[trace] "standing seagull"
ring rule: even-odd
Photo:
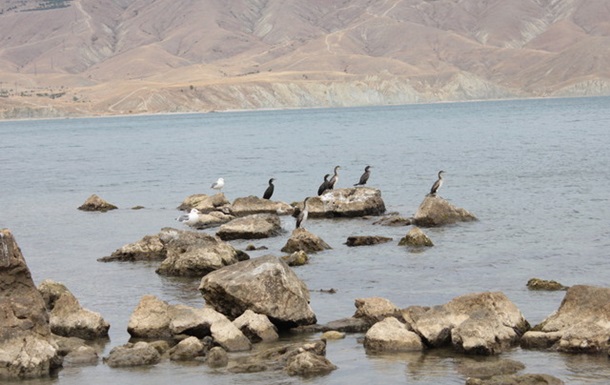
[[[328,179],[330,175],[331,174],[327,174],[324,176],[324,180],[323,182],[319,187],[318,192],[318,196],[323,194],[328,188],[328,183],[329,183]]]
[[[338,171],[340,168],[340,166],[336,166],[334,169],[334,174],[331,178],[328,183],[327,189],[331,189],[330,190],[334,189],[335,186],[338,180]]]
[[[196,208],[192,208],[190,212],[188,214],[184,214],[177,218],[175,219],[181,222],[182,222],[188,225],[191,225],[197,222],[199,218],[200,211]]]
[[[212,190],[213,189],[221,191],[225,184],[225,182],[223,178],[218,178],[216,182],[214,182],[211,186]]]
[[[269,185],[265,191],[263,195],[263,199],[270,199],[274,191],[274,187],[273,182],[275,179],[276,178],[271,178],[268,183],[269,183]]]
[[[306,197],[303,203],[303,208],[298,215],[296,221],[296,229],[300,228],[303,222],[307,220],[308,214],[307,203],[310,197]]]
[[[438,172],[438,178],[433,185],[429,194],[435,196],[438,189],[442,186],[443,183],[442,174],[446,173],[442,170]]]
[[[372,168],[372,167],[367,165],[364,170],[364,172],[360,178],[359,182],[356,184],[354,184],[354,186],[365,185],[367,182],[370,176],[370,168]]]

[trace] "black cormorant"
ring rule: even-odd
[[[263,195],[263,199],[270,199],[274,191],[274,188],[273,181],[276,179],[272,178],[268,181],[269,185],[265,191]]]
[[[365,185],[367,182],[370,176],[370,170],[371,166],[366,166],[364,170],[364,172],[360,178],[359,182],[356,184],[354,184],[354,186]]]

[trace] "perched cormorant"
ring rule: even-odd
[[[187,223],[185,224],[191,225],[197,222],[199,218],[200,211],[196,208],[192,208],[190,212],[188,214],[184,214],[177,218],[175,219],[180,222]]]
[[[367,165],[364,170],[364,172],[360,178],[359,182],[356,184],[354,184],[354,186],[365,185],[367,182],[370,176],[370,168],[372,167]]]
[[[211,186],[212,189],[218,190],[222,190],[225,184],[225,182],[223,178],[218,178],[216,182],[214,182]]]
[[[300,228],[303,222],[307,220],[308,214],[307,203],[310,197],[306,197],[303,203],[303,208],[298,215],[296,221],[296,229]]]
[[[270,199],[274,191],[274,188],[273,181],[276,179],[272,178],[268,181],[269,185],[265,191],[263,195],[263,199]]]
[[[324,180],[323,182],[319,187],[318,192],[318,196],[323,194],[328,188],[328,179],[330,175],[331,174],[327,174],[324,176]]]
[[[438,190],[442,185],[443,183],[442,174],[444,174],[444,171],[442,170],[438,172],[438,178],[433,185],[430,192],[431,195],[435,195]]]
[[[338,180],[338,171],[340,168],[340,166],[336,166],[334,169],[334,174],[331,178],[328,183],[327,189],[331,189],[330,190],[334,189],[335,186]]]

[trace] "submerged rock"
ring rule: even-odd
[[[102,360],[111,368],[123,367],[129,367],[154,365],[160,362],[161,356],[154,346],[146,342],[141,341],[134,344],[130,343],[113,348],[107,357]]]
[[[309,292],[304,282],[299,279],[296,275],[281,259],[271,256],[264,256],[251,260],[240,262],[213,272],[203,277],[199,288],[207,304],[232,319],[236,318],[247,310],[266,315],[279,329],[315,323],[316,318],[309,304]]]
[[[390,242],[392,238],[381,236],[349,236],[346,241],[346,245],[350,247],[358,246],[362,246],[375,245],[383,243]]]
[[[510,375],[500,375],[487,378],[468,378],[465,385],[564,385],[563,381],[553,376],[544,374],[525,374],[521,375],[514,374]]]
[[[478,220],[475,216],[463,208],[459,208],[453,205],[446,200],[438,196],[428,195],[420,205],[413,219],[414,224],[421,227],[431,227],[452,224],[459,222],[465,222]]]
[[[35,286],[29,269],[19,247],[9,229],[0,229],[0,296],[0,379],[15,380],[49,376],[60,366],[62,361],[55,343],[52,337],[48,316],[43,297]]]
[[[118,207],[106,201],[95,194],[92,194],[81,206],[77,208],[82,211],[89,211],[106,212],[111,210],[118,209]]]
[[[430,247],[434,246],[432,240],[418,227],[413,227],[399,242],[398,246],[409,246],[418,248],[421,247]]]
[[[545,280],[537,278],[533,278],[527,281],[527,285],[528,289],[533,290],[539,290],[556,291],[567,290],[569,287],[563,285],[558,282],[551,280]]]

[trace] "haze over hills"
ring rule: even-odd
[[[610,95],[610,2],[604,0],[191,0],[0,0],[0,117],[9,118],[226,110],[231,109],[320,107],[397,104],[423,102],[510,98]]]

